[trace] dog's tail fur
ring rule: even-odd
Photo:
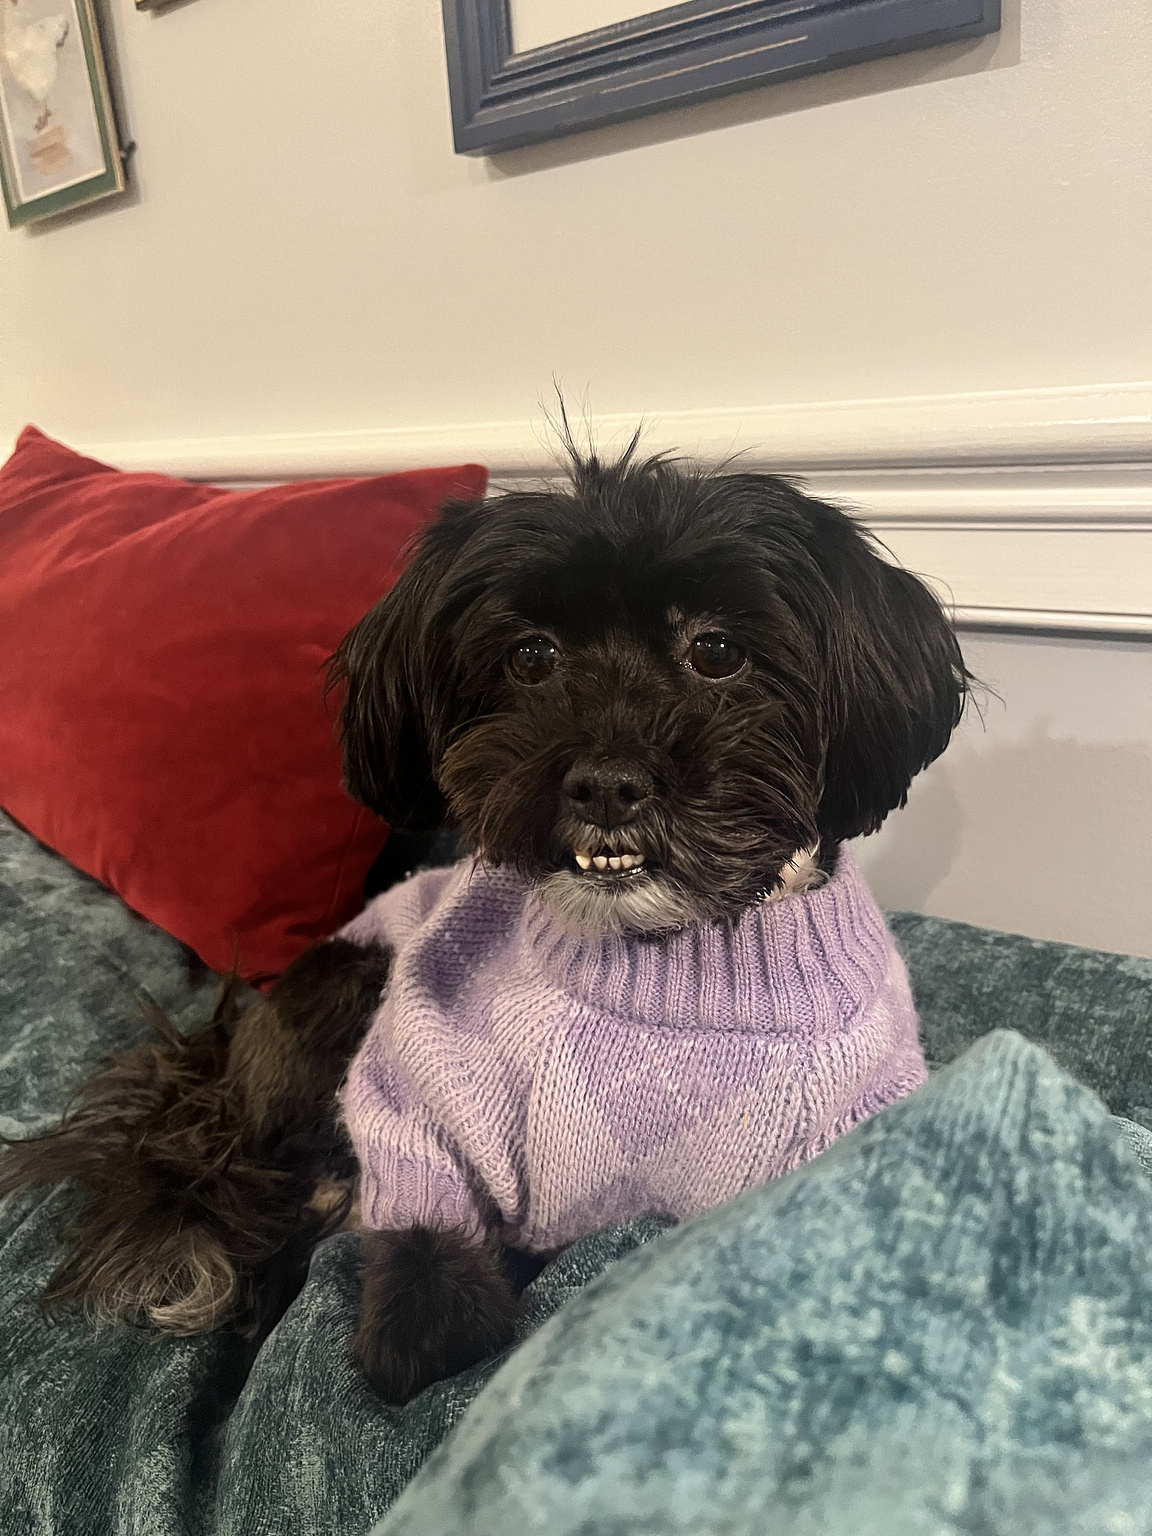
[[[59,1127],[30,1140],[9,1142],[0,1157],[0,1193],[72,1179],[78,1187],[80,1205],[65,1234],[67,1251],[41,1300],[51,1314],[78,1300],[92,1317],[144,1322],[176,1335],[207,1331],[227,1320],[252,1339],[264,1337],[299,1289],[314,1245],[345,1222],[354,1200],[355,1163],[338,1121],[335,1094],[378,1001],[388,973],[388,952],[335,939],[305,952],[263,998],[241,1010],[234,983],[225,983],[211,1021],[185,1037],[153,1006],[147,1015],[162,1039],[118,1053],[79,1090]]]

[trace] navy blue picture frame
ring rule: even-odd
[[[455,147],[458,153],[488,154],[777,80],[996,31],[1000,24],[1000,0],[727,0],[689,0],[622,23],[518,54],[513,53],[508,0],[442,0]]]

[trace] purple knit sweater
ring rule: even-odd
[[[520,876],[470,861],[418,875],[376,899],[341,935],[356,942],[379,940],[396,949],[392,978],[343,1090],[343,1110],[362,1168],[362,1221],[371,1229],[503,1223],[505,1241],[534,1251],[559,1247],[609,1222],[652,1211],[684,1218],[803,1163],[856,1123],[917,1087],[926,1076],[905,969],[874,900],[849,852],[842,848],[834,877],[819,889],[750,908],[734,927],[712,924],[655,939],[585,938],[558,927]]]

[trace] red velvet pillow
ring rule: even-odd
[[[475,465],[351,480],[310,481],[238,494],[154,474],[126,474],[76,454],[29,426],[0,474],[0,804],[30,832],[115,891],[136,911],[188,944],[210,967],[260,983],[280,972],[305,946],[329,934],[358,910],[364,876],[385,841],[387,827],[345,795],[331,709],[323,699],[323,667],[342,636],[394,582],[404,545],[445,499],[483,495],[487,471]]]

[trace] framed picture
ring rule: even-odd
[[[0,177],[9,226],[15,227],[124,190],[125,178],[93,0],[0,0]]]
[[[490,153],[777,80],[996,31],[1000,24],[1000,0],[722,0],[695,0],[654,10],[635,0],[442,0],[455,146],[458,153]],[[581,31],[564,17],[605,24]]]

